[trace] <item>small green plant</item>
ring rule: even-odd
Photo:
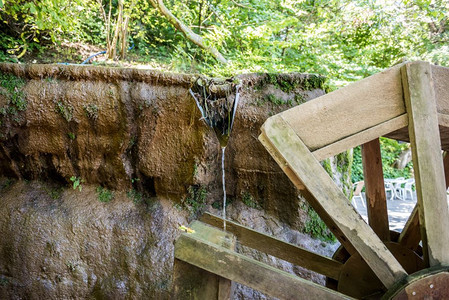
[[[249,192],[246,191],[242,193],[241,198],[242,202],[246,205],[251,208],[260,209],[261,209],[260,205],[255,201],[253,197]]]
[[[317,238],[323,241],[331,242],[335,242],[336,238],[321,219],[319,216],[311,206],[305,203],[302,208],[306,210],[309,218],[306,222],[303,231],[311,235],[312,237]]]
[[[72,106],[61,101],[58,101],[56,104],[56,111],[68,122],[70,122],[72,120],[73,116],[73,106]]]
[[[93,120],[97,120],[98,116],[99,109],[97,105],[92,103],[88,103],[90,104],[84,105],[84,110],[87,117]]]
[[[114,197],[114,193],[111,191],[107,189],[100,186],[96,188],[96,190],[98,194],[98,199],[100,202],[104,202],[106,203],[111,201]]]
[[[47,193],[50,197],[51,199],[56,200],[60,199],[62,194],[65,188],[61,187],[60,188],[46,189]]]
[[[68,135],[69,139],[74,140],[75,140],[76,136],[73,132],[69,132],[67,135]]]
[[[74,190],[78,188],[80,192],[81,190],[82,192],[82,183],[85,181],[79,177],[73,176],[69,179],[71,180],[73,184],[73,188]]]
[[[187,197],[183,200],[183,204],[188,208],[192,215],[192,216],[196,216],[197,215],[204,209],[206,202],[207,191],[204,186],[198,185],[192,185],[188,187],[188,193]]]
[[[285,104],[284,100],[275,96],[274,94],[270,94],[266,96],[266,100],[274,105],[278,106],[284,104]]]
[[[132,189],[127,192],[127,196],[130,200],[131,198],[135,204],[139,204],[143,202],[144,202],[144,198],[143,194],[139,192],[134,189]]]
[[[7,106],[0,108],[0,114],[5,115],[9,114],[12,115],[16,115],[18,112],[23,111],[27,108],[27,103],[23,89],[25,85],[25,80],[14,75],[0,72],[0,94],[6,97],[7,101]]]
[[[294,101],[298,104],[302,104],[306,102],[306,100],[304,96],[304,95],[297,93],[299,94],[295,94]]]

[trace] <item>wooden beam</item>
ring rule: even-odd
[[[416,251],[418,247],[421,240],[420,226],[419,221],[418,207],[416,204],[404,227],[398,239],[398,243],[409,249]]]
[[[172,299],[206,299],[227,300],[231,299],[233,286],[231,281],[208,271],[193,265],[188,262],[178,259],[175,254],[174,267]],[[227,233],[216,228],[202,223],[198,221],[195,221],[189,225],[192,232],[184,234],[187,236],[191,235],[197,238],[230,250],[235,250],[235,237],[229,233]],[[175,244],[175,253],[177,246]]]
[[[192,265],[217,275],[242,284],[262,292],[270,296],[282,299],[296,299],[299,297],[306,299],[352,299],[347,296],[307,280],[298,277],[232,251],[225,248],[198,238],[193,235],[182,234],[175,243],[175,258],[187,262]]]
[[[387,205],[382,165],[382,161],[379,138],[378,138],[364,144],[363,143],[361,151],[365,186],[365,191],[367,206],[367,210],[369,225],[382,241],[390,241],[390,236]]]
[[[259,137],[260,142],[262,143],[270,154],[278,164],[287,176],[301,192],[301,196],[303,196],[317,213],[330,230],[344,247],[351,255],[357,251],[355,249],[332,219],[327,212],[323,209],[319,203],[315,198],[305,187],[301,180],[297,177],[293,171],[282,157],[273,146],[269,140],[263,132]]]
[[[408,125],[408,118],[407,113],[399,116],[357,133],[328,145],[322,148],[316,150],[312,152],[316,159],[320,161],[340,153],[344,151],[367,142],[396,130],[400,129]]]
[[[312,100],[281,113],[282,116],[307,146],[309,150],[314,151],[395,118],[402,115],[406,112],[402,93],[400,68],[401,64],[393,67],[325,95]]]
[[[419,221],[418,207],[416,204],[400,235],[398,241],[400,244],[410,249],[415,250],[417,249],[421,240],[420,228]],[[443,161],[445,177],[446,189],[449,188],[449,156],[445,151]]]
[[[449,216],[443,166],[441,155],[441,146],[438,123],[438,118],[430,64],[425,62],[415,62],[404,65],[401,69],[405,100],[409,121],[409,132],[412,148],[412,153],[418,202],[419,218],[421,229],[421,237],[423,244],[423,251],[425,263],[430,266],[443,265],[449,265],[449,222]]]
[[[235,235],[237,238],[240,244],[257,250],[284,260],[291,263],[321,274],[334,279],[338,280],[343,265],[342,263],[327,257],[319,255],[302,248],[256,231],[231,221],[227,220],[226,223],[226,227],[227,231]],[[201,221],[217,227],[221,229],[223,228],[223,219],[208,213],[202,215]]]
[[[308,191],[314,196],[321,206],[330,216],[346,237],[359,253],[382,282],[387,288],[391,287],[395,282],[403,278],[407,273],[382,242],[356,211],[342,192],[335,184],[320,164],[295,132],[279,114],[268,119],[262,127],[262,131],[302,183],[306,186]]]

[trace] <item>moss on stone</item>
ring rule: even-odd
[[[6,105],[0,108],[0,114],[4,115],[16,115],[20,112],[26,110],[28,104],[23,89],[26,83],[24,79],[18,77],[12,74],[4,73],[0,72],[0,94],[4,96],[7,102]]]

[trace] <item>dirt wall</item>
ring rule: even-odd
[[[196,76],[131,69],[52,65],[26,65],[0,64],[0,175],[3,179],[1,187],[0,229],[1,234],[0,291],[9,296],[17,288],[25,298],[37,291],[43,295],[48,292],[55,297],[72,297],[77,294],[86,297],[125,298],[131,293],[135,299],[149,293],[165,298],[169,289],[172,246],[177,227],[200,215],[202,211],[220,212],[222,199],[219,143],[212,130],[206,126],[188,90]],[[253,74],[240,76],[241,94],[233,130],[226,152],[225,164],[230,218],[272,234],[285,233],[288,228],[302,229],[305,217],[297,191],[258,141],[259,128],[268,116],[323,94],[321,77],[301,74]],[[101,202],[104,191],[115,194],[109,201]],[[83,187],[83,191],[71,189],[76,182]]]

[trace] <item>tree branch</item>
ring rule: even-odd
[[[223,56],[216,48],[212,46],[208,46],[204,44],[204,39],[199,35],[195,33],[187,26],[173,15],[169,9],[164,5],[163,0],[150,0],[150,2],[153,6],[156,9],[177,29],[183,33],[190,41],[207,51],[215,57],[218,61],[222,63],[227,64],[227,60]]]

